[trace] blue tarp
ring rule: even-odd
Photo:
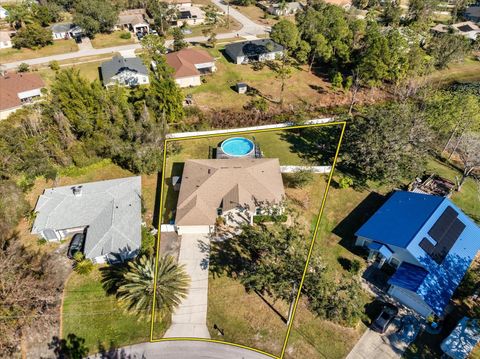
[[[414,292],[418,289],[423,282],[428,273],[425,269],[406,262],[403,262],[398,268],[392,277],[388,281],[389,284],[401,287],[410,290]]]
[[[454,359],[466,359],[474,348],[480,341],[480,329],[477,320],[464,317],[458,324],[448,337],[441,343],[441,349],[450,357]]]

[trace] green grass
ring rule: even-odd
[[[130,39],[125,39],[121,38],[121,34],[127,34],[127,31],[117,31],[107,34],[96,34],[94,39],[91,40],[92,46],[95,48],[104,48],[132,44],[135,42],[134,37],[136,35],[131,35]]]
[[[64,301],[62,311],[63,325],[62,334],[64,338],[71,333],[85,339],[85,344],[91,353],[98,351],[100,345],[109,348],[113,346],[118,347],[148,341],[150,337],[150,321],[148,316],[144,319],[138,320],[137,316],[125,313],[117,304],[116,299],[112,296],[106,296],[101,284],[101,276],[99,270],[95,269],[91,274],[84,276],[73,273],[66,284]],[[161,337],[168,326],[168,322],[159,320],[156,324],[156,337]]]
[[[78,47],[74,40],[70,39],[68,40],[58,40],[54,41],[52,45],[48,45],[44,47],[37,50],[33,50],[24,48],[20,49],[15,49],[13,48],[0,50],[0,63],[5,63],[18,61],[41,57],[51,56],[52,55],[61,54],[78,51]]]
[[[462,62],[452,64],[446,69],[434,72],[427,78],[428,82],[440,85],[440,86],[447,85],[454,82],[464,82],[468,83],[473,82],[480,81],[480,61],[472,57],[466,59]]]

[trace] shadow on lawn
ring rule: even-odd
[[[284,140],[290,143],[290,148],[291,152],[295,153],[304,161],[309,164],[316,165],[331,165],[335,156],[336,151],[341,132],[341,126],[321,126],[323,127],[318,127],[285,131],[281,135]]]
[[[88,355],[88,349],[85,345],[85,339],[77,336],[73,333],[69,333],[65,339],[61,339],[57,336],[52,337],[52,341],[48,344],[48,348],[54,352],[55,358],[60,359],[78,358],[82,358]]]
[[[375,192],[372,192],[356,207],[333,229],[333,233],[341,238],[339,244],[351,252],[361,256],[366,254],[365,249],[355,246],[355,233],[386,201],[387,197]]]

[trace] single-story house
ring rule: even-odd
[[[78,26],[72,23],[59,23],[51,26],[51,28],[53,40],[69,39],[70,38],[81,36],[83,35],[83,30]]]
[[[145,33],[149,33],[150,29],[150,25],[148,19],[145,9],[129,9],[131,10],[126,10],[119,13],[117,22],[114,29],[117,30],[125,30],[130,31],[135,33],[140,32]]]
[[[457,34],[462,35],[472,40],[476,40],[480,33],[480,27],[471,21],[462,22],[450,25],[438,24],[431,29],[433,32],[440,33],[446,33],[452,31]]]
[[[388,294],[425,317],[433,314],[441,317],[452,296],[480,248],[480,228],[449,199],[444,197],[404,191],[395,191],[377,212],[355,233],[357,237],[356,245],[366,247],[370,252],[369,259],[377,259],[379,267],[387,262],[397,269],[388,282],[389,286]]]
[[[235,64],[239,64],[258,61],[273,60],[283,55],[284,48],[270,39],[262,39],[258,40],[246,41],[232,43],[225,46],[225,51]]]
[[[464,17],[467,19],[477,23],[480,23],[480,6],[476,5],[478,6],[471,6],[467,7],[464,13]]]
[[[149,79],[148,70],[139,57],[125,58],[118,55],[111,60],[101,64],[101,70],[102,80],[105,87],[117,84],[130,87],[149,84]]]
[[[279,162],[278,158],[264,158],[260,159],[244,158],[232,158],[228,159],[201,159],[187,160],[184,165],[177,205],[175,224],[178,234],[189,233],[209,233],[213,231],[218,217],[223,217],[227,224],[252,223],[255,215],[262,214],[270,208],[274,207],[281,212],[281,204],[285,195]]]
[[[0,77],[0,120],[6,119],[9,115],[25,105],[33,102],[43,96],[41,91],[45,86],[45,84],[41,77],[37,74],[31,73],[7,73]]]
[[[472,351],[480,341],[480,328],[478,319],[475,319],[464,317],[457,325],[448,337],[442,342],[441,347],[442,351],[450,358],[455,359],[467,359]]]
[[[12,40],[11,42],[10,32],[4,31],[0,31],[0,49],[11,48],[12,46]]]
[[[70,235],[83,232],[85,236],[83,251],[84,255],[96,263],[105,263],[115,255],[119,255],[124,259],[131,258],[137,255],[141,244],[141,176],[131,177],[45,189],[38,199],[35,209],[36,216],[32,228],[32,234],[36,234],[49,241],[59,241]]]
[[[176,6],[177,10],[177,15],[175,19],[172,23],[173,26],[180,26],[185,23],[190,26],[197,25],[204,23],[205,19],[204,11],[200,7],[189,4],[185,5],[181,4]]]
[[[7,10],[0,5],[0,19],[6,19],[8,17],[9,13]]]
[[[289,3],[285,3],[285,7],[282,9],[280,3],[276,3],[272,4],[267,8],[267,12],[273,15],[278,16],[282,16],[293,15],[297,13],[299,11],[303,9],[303,5],[301,3],[297,2],[287,2]]]
[[[201,84],[201,75],[216,72],[215,60],[207,51],[193,48],[186,48],[179,51],[173,52],[166,54],[166,60],[169,66],[171,66],[175,71],[173,76],[177,84],[181,87],[186,87],[197,86]]]

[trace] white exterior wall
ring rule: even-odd
[[[205,63],[195,64],[196,69],[201,70],[206,69],[210,71],[211,72],[215,72],[216,70],[215,62],[209,62]]]
[[[184,226],[176,226],[177,230],[177,233],[180,235],[188,233],[201,234],[207,234],[213,232],[215,227],[214,225],[186,225]]]
[[[182,88],[189,87],[197,86],[201,85],[201,80],[200,75],[196,75],[196,76],[187,77],[179,78],[175,79],[176,83]]]
[[[12,46],[12,41],[10,40],[6,41],[0,41],[0,49],[11,48]]]
[[[389,261],[393,258],[399,261],[400,263],[405,262],[409,263],[414,265],[421,266],[421,265],[406,249],[390,245],[386,245],[392,250],[393,253],[392,256],[389,260]],[[358,246],[364,246],[366,247],[370,242],[371,244],[372,240],[364,237],[359,236],[356,240],[355,245]]]
[[[138,81],[137,85],[148,85],[149,83],[149,79],[148,75],[138,74],[128,74],[126,77],[126,73],[120,73],[120,74],[111,78],[109,83],[106,85],[109,86],[114,85],[118,83],[119,84],[124,86],[128,86],[128,84],[124,84],[124,78],[130,76],[135,77],[139,80]]]
[[[59,40],[64,39],[68,37],[69,37],[67,33],[67,32],[58,33],[52,32],[53,38],[53,40]]]
[[[403,304],[410,308],[414,310],[422,316],[426,318],[432,313],[432,309],[415,293],[409,290],[393,285],[389,289],[388,293],[393,297]]]

